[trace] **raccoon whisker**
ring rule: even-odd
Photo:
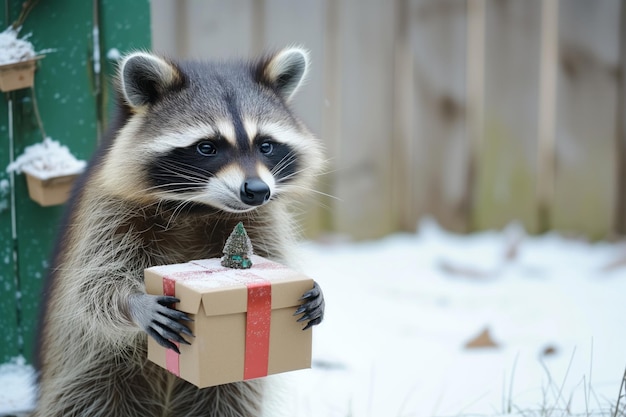
[[[196,182],[182,182],[178,183],[170,183],[157,185],[150,187],[144,188],[143,191],[159,191],[162,189],[169,187],[176,187],[176,191],[193,191],[203,187],[205,184],[200,184]]]
[[[189,174],[185,174],[178,172],[171,172],[178,177],[179,177],[179,180],[187,180],[187,182],[192,183],[206,182],[209,178],[205,177],[188,175]],[[161,174],[160,174],[153,175],[153,178],[158,179],[162,179],[166,181],[172,179],[172,177],[167,175]]]
[[[153,174],[153,178],[159,179],[160,178],[166,180],[171,180],[171,176],[166,175],[170,173],[177,177],[180,177],[181,180],[186,180],[195,183],[204,182],[209,181],[210,177],[198,175],[197,174],[180,172],[180,171],[169,170],[161,173]]]
[[[277,183],[281,183],[298,176],[304,172],[311,169],[313,167],[305,167],[301,169],[300,169],[282,177],[279,176],[277,179]]]
[[[271,245],[267,242],[265,237],[264,234],[260,234],[259,236],[258,234],[257,242],[258,244],[258,241],[261,241],[261,244],[257,246],[259,246],[263,247],[264,252],[266,252],[270,257],[273,255],[270,251]],[[252,223],[250,220],[249,223]]]
[[[192,172],[188,172],[167,168],[164,172],[153,174],[154,177],[167,179],[170,178],[167,174],[172,174],[187,180],[196,182],[201,181],[206,181],[212,177],[208,176],[197,173]]]
[[[217,228],[218,224],[218,222],[214,222],[212,230],[209,237],[211,241],[212,240],[214,239],[215,232]]]
[[[321,199],[310,199],[306,201],[308,205],[312,204],[325,210],[331,211],[332,207],[328,204],[324,203]],[[300,211],[299,217],[302,217],[306,215],[306,209],[303,210],[301,206],[294,204],[292,207],[292,214],[296,215],[296,211]],[[281,194],[277,194],[273,197],[277,200],[281,200]],[[333,199],[340,201],[341,200],[329,195]],[[295,227],[298,227],[297,222]]]
[[[175,169],[167,168],[167,172],[164,172],[160,174],[157,174],[154,176],[167,178],[168,173],[193,181],[206,181],[210,178],[214,176],[213,174],[209,175],[205,175],[204,173],[200,172],[195,172],[190,170],[182,169]]]
[[[214,174],[206,170],[192,166],[192,165],[181,163],[172,163],[165,161],[160,161],[158,165],[164,169],[165,171],[176,175],[180,175],[186,178],[191,180],[195,179],[199,179],[205,181],[214,176]],[[188,167],[192,168],[194,169],[189,169]]]
[[[292,173],[280,179],[281,180],[287,179],[291,177],[299,174],[308,170],[309,170],[313,169],[317,171],[317,167],[312,165],[308,165],[303,167],[299,170]],[[314,177],[324,175],[335,171],[331,170],[326,170],[328,171],[316,172],[312,176]],[[325,165],[329,160],[325,161],[324,162]]]
[[[314,166],[306,166],[301,169],[280,179],[279,181],[283,181],[308,170],[313,169],[318,169]],[[312,175],[313,177],[317,177],[329,174],[340,171],[340,168],[332,169],[321,170]],[[279,164],[271,171],[274,176],[276,176],[279,174],[283,167],[280,167],[280,170],[277,170]],[[323,161],[323,166],[329,166],[331,161],[335,158],[329,158]]]
[[[275,169],[289,163],[289,162],[293,161],[296,156],[296,154],[294,151],[290,151],[276,164]]]
[[[295,172],[287,177],[283,177],[286,178],[296,175],[305,171],[305,170],[316,169],[317,173],[316,171],[314,175],[311,176],[317,177],[337,172],[341,171],[341,168],[329,169],[317,170],[318,169],[314,166],[305,166],[300,170]],[[323,166],[330,166],[330,162],[335,158],[329,158],[323,161]]]
[[[295,160],[297,155],[292,151],[291,151],[282,158],[274,167],[271,171],[271,175],[275,176],[279,175],[282,171],[291,165]]]
[[[342,172],[342,168],[336,168],[334,169],[324,169],[319,171],[316,175],[317,176],[321,176],[338,172]],[[324,164],[326,166],[330,166],[330,162],[335,158],[330,158],[326,160],[325,159]]]
[[[188,172],[194,174],[202,173],[211,176],[215,175],[209,171],[194,165],[178,161],[175,163],[170,161],[164,160],[160,160],[158,164],[167,168],[184,169]]]
[[[197,191],[197,188],[180,188],[173,191],[178,194],[178,198],[172,199],[170,194],[166,191],[159,191],[154,194],[159,198],[167,202],[175,202],[193,200],[195,203],[193,191]],[[186,200],[182,200],[183,197]]]
[[[195,202],[193,198],[181,202],[175,207],[164,229],[164,231],[170,230],[169,229],[170,225],[177,217],[181,215],[185,207]]]
[[[298,175],[304,172],[313,168],[314,167],[303,167],[303,168],[290,174],[285,176],[281,178],[278,178],[277,183],[281,183],[288,180],[293,177]]]
[[[284,188],[291,188],[291,187],[300,189],[330,198],[340,202],[344,201],[342,199],[336,196],[311,188],[298,185],[294,184],[286,184]]]
[[[183,202],[177,205],[174,209],[168,221],[163,230],[168,231],[172,222],[176,217],[177,211],[178,211],[182,212],[182,208],[188,203],[187,201],[183,201]]]

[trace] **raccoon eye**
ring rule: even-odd
[[[259,147],[260,152],[265,155],[269,155],[273,152],[274,148],[274,147],[273,143],[269,141],[264,141],[266,142],[261,143]]]
[[[211,142],[209,141],[203,141],[199,143],[198,143],[196,148],[198,152],[202,155],[207,156],[212,156],[216,154],[217,153],[217,149],[215,145]]]

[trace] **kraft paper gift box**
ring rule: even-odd
[[[253,264],[250,269],[232,269],[223,267],[217,258],[193,261],[187,263],[152,267],[144,271],[147,293],[157,295],[172,295],[181,300],[173,307],[186,313],[194,320],[189,326],[195,337],[187,339],[192,345],[178,344],[180,355],[159,345],[152,338],[148,337],[148,359],[200,388],[256,378],[297,369],[311,368],[312,329],[302,331],[303,323],[298,323],[293,315],[301,303],[298,298],[313,287],[313,280],[282,265],[252,254],[251,259]]]

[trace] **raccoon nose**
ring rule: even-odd
[[[265,182],[258,178],[252,178],[245,181],[241,187],[240,193],[240,197],[242,201],[246,204],[254,206],[258,206],[263,204],[269,199],[270,195],[270,188]]]

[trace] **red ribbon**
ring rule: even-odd
[[[174,350],[170,349],[166,349],[166,369],[175,375],[180,377],[179,356]],[[168,277],[163,277],[163,291],[164,295],[169,296],[175,296],[175,280]],[[178,342],[172,342],[178,347],[180,346]]]
[[[247,288],[247,305],[244,371],[243,380],[267,376],[268,372],[269,346],[271,315],[271,282],[252,274],[246,273],[248,279],[244,281]],[[179,355],[171,349],[166,349],[166,369],[175,375],[180,377]],[[175,277],[163,277],[163,295],[175,296]],[[179,343],[174,342],[178,348]]]
[[[246,283],[248,292],[247,305],[245,357],[244,364],[244,380],[267,376],[268,370],[269,346],[269,334],[271,318],[271,283],[264,279]]]

